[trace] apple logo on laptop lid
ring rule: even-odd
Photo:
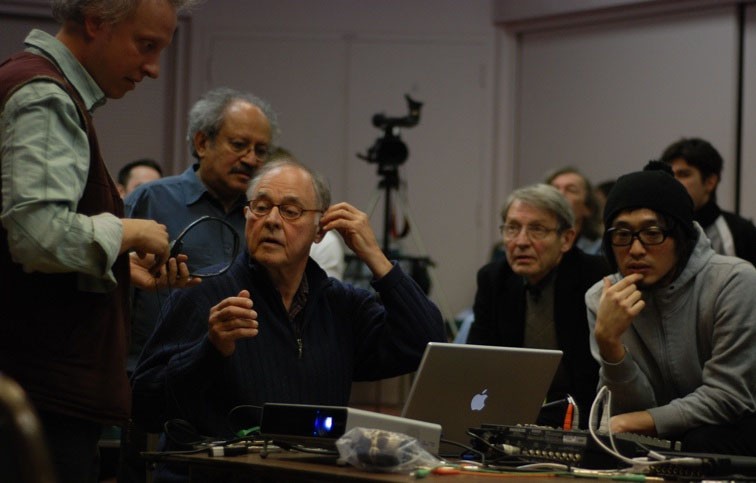
[[[476,411],[481,411],[485,406],[486,400],[488,396],[486,393],[488,389],[484,389],[482,392],[474,395],[471,400],[470,405],[471,410]]]

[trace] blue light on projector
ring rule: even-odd
[[[332,431],[333,427],[333,418],[330,416],[322,416],[318,414],[315,419],[314,424],[314,429],[313,434],[316,436],[326,436]]]

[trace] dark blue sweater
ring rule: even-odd
[[[133,377],[134,418],[152,430],[159,430],[166,419],[181,418],[193,424],[202,434],[227,437],[232,433],[228,423],[228,412],[237,405],[261,405],[266,402],[347,405],[352,381],[377,380],[415,371],[428,341],[445,341],[442,319],[438,309],[397,265],[373,286],[380,295],[380,301],[370,292],[326,277],[325,272],[311,259],[305,269],[310,289],[306,305],[293,324],[289,320],[280,296],[264,269],[252,262],[245,251],[225,275],[205,280],[195,287],[174,292],[162,313],[162,318],[142,354]],[[207,339],[209,309],[227,297],[236,295],[243,289],[249,290],[259,320],[259,335],[253,338],[237,340],[236,351],[228,358],[223,357]]]

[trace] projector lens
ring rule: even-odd
[[[315,417],[314,426],[314,434],[318,436],[324,436],[330,433],[333,428],[333,418],[330,416],[323,416],[319,414]]]

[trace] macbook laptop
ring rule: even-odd
[[[531,424],[535,422],[562,356],[562,351],[549,350],[431,342],[427,346],[412,385],[402,413],[403,417],[441,424],[442,428],[442,439],[454,441],[469,446],[470,436],[466,434],[469,428],[478,427],[483,424]],[[463,449],[443,444],[441,454],[460,453]]]

